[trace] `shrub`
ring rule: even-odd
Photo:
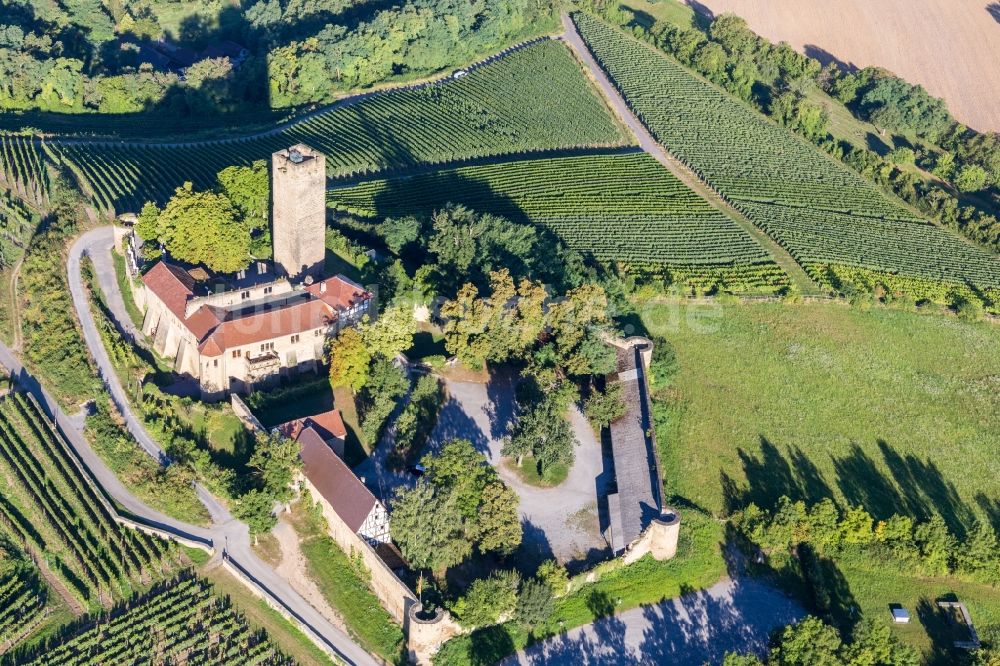
[[[495,624],[504,616],[514,612],[518,601],[518,591],[521,581],[519,574],[511,569],[494,573],[489,578],[475,580],[470,586],[466,594],[457,601],[452,609],[464,627],[478,627]]]

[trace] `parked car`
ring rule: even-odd
[[[407,469],[409,473],[418,478],[423,476],[426,471],[424,466],[420,464],[410,465]]]

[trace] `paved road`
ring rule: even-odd
[[[208,510],[213,522],[209,528],[188,524],[165,515],[147,506],[131,494],[92,449],[72,419],[66,415],[52,397],[25,370],[10,349],[0,343],[0,361],[23,386],[32,392],[56,423],[96,482],[136,520],[186,539],[211,546],[242,574],[243,581],[255,592],[270,599],[283,607],[317,645],[332,655],[351,664],[373,665],[379,663],[344,632],[331,624],[251,549],[248,526],[232,517],[223,505],[203,487],[197,486],[198,496]],[[72,245],[68,265],[70,289],[86,342],[98,366],[102,377],[125,420],[129,430],[144,449],[162,464],[170,463],[160,446],[149,435],[131,408],[98,334],[80,272],[81,257],[86,253],[98,258],[97,264],[101,267],[114,242],[111,227],[102,227],[84,234]],[[118,291],[113,271],[96,272],[101,288],[109,295]]]
[[[620,664],[719,664],[727,651],[765,653],[770,631],[805,617],[805,612],[799,605],[776,589],[762,582],[743,578],[736,580],[727,579],[708,589],[656,604],[637,608],[564,633],[535,644],[502,662],[506,666],[616,666]],[[614,599],[597,599],[595,603],[612,609]]]
[[[748,233],[771,254],[773,258],[799,287],[803,293],[812,294],[823,293],[820,289],[788,252],[736,209],[693,171],[665,150],[631,109],[589,50],[568,13],[563,11],[562,20],[564,31],[563,40],[569,45],[590,72],[606,100],[619,118],[636,138],[640,147],[664,166],[682,182],[724,213]]]

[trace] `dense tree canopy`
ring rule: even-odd
[[[190,15],[182,19],[179,30],[166,30],[159,17],[176,15],[176,3],[169,0],[68,0],[61,3],[3,0],[0,4],[0,108],[133,113],[153,108],[184,115],[229,111],[239,107],[283,107],[331,100],[340,91],[403,75],[436,72],[498,49],[554,20],[552,3],[545,0],[497,0],[487,3],[448,0],[407,0],[392,6],[360,0],[312,0],[308,2],[265,0],[227,6],[216,19],[217,3],[203,0],[184,3]],[[249,49],[248,59],[214,56],[203,47],[228,39],[235,40]],[[190,50],[196,61],[169,61],[170,51],[155,44],[166,38]]]
[[[437,454],[429,454],[421,460],[427,472],[414,489],[399,491],[393,504],[392,534],[404,555],[414,566],[432,569],[436,577],[441,577],[447,569],[460,563],[471,554],[474,545],[481,553],[490,552],[511,553],[521,542],[522,536],[517,495],[505,485],[483,455],[476,451],[468,440],[452,440],[445,443]],[[435,517],[436,532],[430,528],[427,511],[447,510],[447,527],[440,527]],[[402,510],[403,521],[398,519]]]

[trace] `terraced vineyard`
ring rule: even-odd
[[[62,440],[33,401],[20,392],[15,392],[0,400],[0,478],[3,490],[0,502],[0,529],[39,554],[44,553],[53,571],[84,605],[129,597],[133,583],[148,583],[152,574],[163,569],[168,548],[164,541],[121,526],[114,520],[93,488],[79,473]]]
[[[54,159],[67,161],[89,185],[99,206],[117,211],[137,211],[146,199],[162,203],[187,180],[199,187],[211,186],[222,168],[268,158],[272,152],[301,141],[325,153],[330,177],[350,176],[415,165],[580,146],[623,144],[627,141],[563,43],[542,41],[511,53],[456,80],[364,96],[265,136],[183,145],[130,144],[63,140],[46,143]]]
[[[819,281],[826,281],[828,265],[861,267],[906,277],[956,284],[971,284],[989,292],[994,303],[1000,302],[1000,261],[995,256],[913,216],[908,210],[885,196],[874,185],[787,130],[768,121],[764,116],[693,74],[666,55],[586,14],[577,12],[573,18],[590,49],[635,112],[660,142],[785,248]]]
[[[376,180],[329,191],[328,198],[334,208],[366,216],[388,217],[430,213],[448,203],[459,203],[481,212],[490,212],[518,222],[540,223],[560,236],[569,246],[604,261],[619,261],[642,265],[675,267],[692,280],[698,275],[718,275],[711,268],[730,269],[743,281],[758,286],[783,282],[783,276],[764,249],[730,219],[686,187],[646,153],[620,152],[510,162],[455,168],[410,177]]]
[[[0,185],[15,192],[29,201],[40,203],[48,197],[48,178],[44,163],[44,157],[37,141],[31,137],[0,134]]]
[[[293,664],[291,660],[271,644],[266,634],[251,628],[244,617],[233,609],[228,601],[213,595],[211,585],[189,575],[156,587],[149,593],[117,607],[110,613],[90,618],[59,639],[12,656],[1,664],[73,666],[115,664],[187,664],[252,666]]]

